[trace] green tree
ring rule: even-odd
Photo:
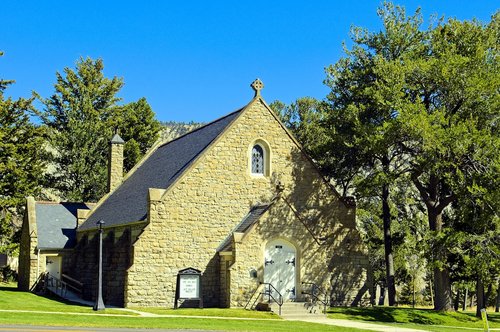
[[[399,117],[404,131],[408,135],[404,148],[411,156],[411,168],[412,180],[418,190],[427,210],[429,226],[434,235],[432,246],[434,269],[435,297],[435,308],[441,310],[452,310],[452,301],[449,268],[447,261],[450,247],[444,245],[447,235],[453,233],[452,225],[443,220],[443,212],[455,202],[461,205],[467,204],[466,199],[474,186],[474,178],[483,171],[474,171],[484,166],[491,167],[496,157],[484,157],[489,145],[496,144],[493,154],[498,152],[498,136],[500,73],[498,66],[499,17],[497,13],[489,24],[484,25],[477,21],[461,22],[453,19],[446,22],[441,22],[434,28],[430,29],[425,42],[426,52],[418,57],[413,57],[401,63],[391,64],[396,72],[401,73],[396,80],[389,76],[386,85],[398,84],[403,92],[390,100],[400,111]],[[497,181],[487,190],[499,185]]]
[[[27,99],[21,98],[14,100],[10,97],[6,98],[4,92],[8,85],[12,84],[14,80],[0,80],[0,203],[0,252],[7,252],[13,250],[17,245],[13,238],[15,231],[20,228],[16,220],[20,216],[27,195],[36,196],[40,194],[41,188],[40,184],[44,169],[44,129],[30,122],[30,116],[33,110],[32,102],[33,98]],[[0,56],[4,55],[0,51]]]
[[[395,216],[391,209],[391,188],[402,175],[409,174],[425,209],[430,230],[428,260],[433,267],[434,305],[436,310],[452,310],[449,262],[450,248],[446,241],[453,232],[452,223],[443,221],[443,212],[451,209],[454,202],[462,204],[475,189],[474,178],[485,172],[472,170],[494,165],[494,153],[498,153],[499,87],[498,48],[500,38],[498,14],[494,15],[490,23],[485,25],[475,21],[442,20],[425,30],[421,29],[422,19],[419,9],[413,16],[407,16],[403,8],[385,2],[378,13],[382,20],[384,29],[376,34],[357,27],[353,29],[354,47],[347,51],[347,56],[328,68],[326,83],[332,90],[326,101],[311,112],[319,119],[314,126],[322,128],[309,131],[319,144],[309,145],[315,156],[334,179],[347,179],[343,183],[351,183],[357,194],[370,187],[379,188],[378,195],[382,203],[382,217],[384,225],[387,279],[390,284],[395,272],[391,266],[391,222]],[[496,147],[492,150],[493,158],[480,152],[488,145]],[[499,184],[490,179],[489,185],[484,187],[487,193]]]
[[[136,102],[132,102],[124,106],[113,120],[115,128],[119,131],[120,135],[125,141],[124,152],[124,166],[126,173],[134,166],[159,137],[161,128],[160,122],[155,119],[155,115],[150,106],[145,98],[141,98]]]
[[[380,85],[387,79],[387,75],[398,76],[398,72],[391,72],[390,63],[397,63],[422,52],[422,39],[424,35],[419,29],[422,22],[419,10],[413,16],[407,17],[403,8],[386,3],[378,12],[384,27],[383,31],[373,33],[358,27],[353,28],[351,32],[354,45],[351,50],[346,50],[346,57],[341,59],[334,65],[328,67],[325,83],[332,90],[327,98],[328,116],[324,125],[331,130],[330,134],[332,138],[324,148],[331,156],[335,177],[340,178],[350,169],[356,170],[356,174],[363,179],[356,184],[358,193],[369,188],[380,200],[383,225],[386,280],[388,291],[389,305],[394,305],[396,294],[392,227],[394,216],[391,210],[391,186],[404,174],[408,171],[407,155],[400,145],[405,136],[400,130],[400,122],[397,108],[389,102],[395,94],[400,94],[399,85]]]
[[[382,202],[390,186],[400,172],[410,171],[412,180],[426,208],[429,227],[432,232],[432,261],[434,268],[435,310],[452,310],[452,303],[448,264],[449,247],[443,245],[443,240],[448,234],[442,218],[444,209],[450,206],[470,177],[466,169],[484,163],[479,154],[474,154],[475,149],[481,149],[498,128],[498,109],[499,73],[497,61],[498,57],[498,14],[488,26],[475,21],[465,22],[450,20],[424,31],[420,29],[422,20],[419,9],[412,17],[407,17],[403,8],[386,3],[379,13],[384,24],[384,31],[377,33],[369,33],[364,30],[355,30],[355,45],[348,58],[339,62],[329,74],[333,79],[327,81],[333,90],[329,98],[335,110],[342,110],[341,114],[332,118],[332,127],[335,121],[342,123],[345,116],[353,123],[352,128],[363,128],[352,133],[352,143],[366,160],[374,157],[379,162],[368,165],[371,172],[375,171],[382,186]]]
[[[126,140],[130,141],[125,149],[127,170],[137,161],[158,135],[159,127],[147,102],[143,99],[125,106],[117,105],[121,99],[116,96],[123,86],[123,80],[115,76],[111,79],[105,77],[103,73],[104,66],[102,59],[81,58],[76,64],[76,69],[64,68],[64,74],[56,73],[55,93],[50,97],[42,100],[45,108],[41,114],[41,119],[50,128],[50,144],[53,151],[52,160],[55,169],[49,177],[49,186],[57,190],[64,199],[75,201],[97,201],[106,191],[108,143],[115,131],[120,131]]]
[[[455,259],[453,266],[459,266],[460,270],[456,273],[462,282],[476,281],[477,309],[476,315],[480,316],[480,309],[494,304],[488,301],[493,299],[492,292],[496,287],[498,293],[498,284],[500,273],[500,217],[497,213],[500,209],[500,155],[497,150],[500,145],[500,139],[499,135],[489,136],[490,140],[485,146],[477,147],[471,154],[476,162],[474,166],[466,169],[467,175],[462,186],[457,191],[457,200],[454,204],[454,214],[450,219],[453,231],[448,240],[453,255]],[[486,292],[485,287],[491,291]],[[486,143],[483,137],[482,142]]]
[[[119,108],[117,103],[120,99],[116,95],[123,85],[123,79],[116,77],[109,79],[103,76],[103,63],[101,59],[95,60],[81,58],[76,65],[76,70],[65,68],[64,75],[56,73],[55,93],[50,97],[42,101],[45,107],[41,117],[43,121],[50,129],[50,144],[53,149],[52,162],[55,168],[49,180],[49,185],[58,191],[64,199],[75,201],[94,201],[104,194],[106,189],[106,167],[108,143],[113,131],[107,124],[108,119],[112,118]]]

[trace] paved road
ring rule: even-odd
[[[116,328],[92,328],[70,327],[52,327],[42,326],[20,325],[0,325],[0,332],[63,332],[69,331],[72,332],[90,332],[88,331],[97,332],[211,332],[206,330],[188,330],[184,329],[180,330],[153,329],[138,329]],[[213,330],[212,330],[212,332],[218,332]]]

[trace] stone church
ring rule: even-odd
[[[116,134],[110,143],[109,192],[96,204],[74,203],[38,202],[28,198],[21,243],[19,289],[31,290],[41,273],[48,271],[53,276],[78,281],[82,286],[82,298],[95,300],[97,285],[98,240],[98,222],[103,221],[103,297],[105,305],[155,307],[172,307],[176,298],[178,272],[189,268],[200,271],[200,296],[205,307],[243,307],[265,285],[272,284],[274,296],[281,295],[285,301],[300,301],[304,299],[305,289],[313,284],[327,292],[332,305],[359,305],[368,301],[369,278],[367,253],[356,228],[354,200],[341,197],[324,177],[293,136],[261,97],[262,82],[258,80],[251,83],[256,95],[246,106],[171,141],[157,143],[131,171],[123,177],[123,140]]]

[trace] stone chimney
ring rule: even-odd
[[[116,133],[113,137],[110,142],[110,147],[108,165],[108,192],[112,191],[122,182],[123,176],[123,158],[124,140]]]

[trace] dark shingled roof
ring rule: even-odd
[[[92,204],[78,203],[63,203],[41,202],[35,202],[36,221],[38,238],[38,249],[64,249],[73,248],[76,242],[77,209],[90,209]]]
[[[247,231],[254,223],[258,221],[261,216],[268,210],[272,203],[257,205],[251,208],[249,212],[243,219],[235,228],[226,238],[219,247],[218,251],[227,251],[231,250],[231,244],[232,234],[235,232],[239,233],[243,233]]]
[[[148,188],[154,188],[167,189],[183,172],[224,130],[240,113],[242,109],[240,109],[178,138],[160,146],[101,204],[79,228],[81,230],[95,228],[97,221],[103,220],[106,226],[116,226],[144,220],[147,218],[148,208],[147,204],[148,198]]]

